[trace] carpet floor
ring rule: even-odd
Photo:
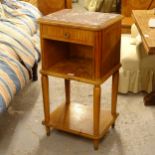
[[[92,141],[82,137],[76,136],[55,130],[51,130],[51,135],[47,138],[44,127],[41,123],[43,119],[43,105],[41,87],[40,76],[37,82],[30,83],[19,93],[16,96],[13,100],[7,112],[0,116],[0,155],[151,155],[155,154],[155,107],[148,107],[144,106],[143,99],[144,93],[134,94],[128,94],[124,95],[120,94],[118,96],[118,102],[117,111],[119,112],[119,116],[116,122],[115,129],[109,129],[109,131],[100,143],[98,151],[94,151]],[[73,101],[79,102],[88,106],[92,103],[92,85],[85,84],[73,81],[71,89],[72,90],[71,99]],[[50,91],[51,109],[55,108],[60,103],[64,100],[64,80],[57,78],[50,78]],[[111,103],[111,79],[108,79],[102,86],[102,90],[101,105],[106,109],[110,108]],[[75,6],[75,8],[79,9],[79,6]]]
[[[92,141],[81,137],[72,135],[62,132],[56,130],[52,130],[50,136],[47,138],[44,127],[41,123],[43,119],[43,110],[42,97],[40,77],[37,82],[30,83],[18,94],[16,96],[12,102],[7,112],[3,114],[0,118],[0,155],[153,155],[155,152],[155,107],[148,107],[144,106],[143,102],[143,98],[144,94],[141,93],[136,95],[132,94],[123,95],[121,94],[118,95],[118,102],[117,111],[119,112],[119,116],[116,122],[115,129],[109,129],[109,131],[100,143],[98,151],[94,151]],[[85,104],[89,106],[92,102],[92,90],[93,86],[91,85],[81,83],[72,81],[72,96],[71,100],[74,101],[83,102],[80,104]],[[55,108],[58,104],[64,101],[64,80],[57,78],[50,78],[50,92],[51,108]],[[106,109],[110,108],[111,94],[111,78],[102,85],[102,93],[101,102],[102,106]]]

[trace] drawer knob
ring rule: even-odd
[[[64,38],[69,39],[70,38],[70,34],[68,33],[64,33]]]

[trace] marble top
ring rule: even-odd
[[[97,28],[102,27],[106,25],[110,22],[114,21],[119,20],[123,17],[122,16],[118,14],[108,13],[91,12],[79,10],[69,9],[63,9],[65,10],[58,11],[54,13],[50,14],[46,16],[45,16],[38,21],[43,22],[62,24],[76,26],[88,27],[93,28]]]

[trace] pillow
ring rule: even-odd
[[[85,8],[89,11],[93,11],[106,12],[111,12],[112,11],[112,7],[115,1],[116,0],[85,0],[84,3]]]
[[[98,11],[99,10],[101,6],[104,1],[105,0],[85,0],[84,3],[85,8],[89,11]]]
[[[91,0],[88,7],[88,11],[96,11],[97,9],[97,4],[98,0]]]
[[[88,7],[91,0],[84,0],[84,6],[88,11]]]
[[[104,0],[104,4],[100,4],[103,5],[99,8],[100,10],[98,11],[102,12],[106,12],[107,13],[112,12],[112,7],[115,1],[116,0]]]

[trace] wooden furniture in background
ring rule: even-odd
[[[154,10],[133,10],[132,15],[132,16],[139,31],[142,38],[143,43],[146,51],[148,55],[149,54],[155,54],[155,30],[154,28],[150,28],[148,25],[149,20],[150,18],[154,18],[155,17]]]
[[[155,8],[155,0],[121,0],[121,13],[124,17],[124,19],[122,21],[122,32],[125,33],[130,33],[131,26],[133,23],[134,22],[132,18],[131,17],[132,10],[145,10]]]
[[[68,8],[68,9],[72,8],[72,0],[37,0],[38,5],[37,3],[39,9],[43,14],[44,15],[51,14],[49,13],[55,12],[62,9]]]
[[[150,18],[154,18],[155,14],[154,16],[154,10],[134,10],[132,13],[133,18],[138,29],[142,39],[144,47],[145,47],[147,54],[155,54],[155,29],[148,26],[148,22]],[[155,91],[152,92],[148,94],[144,97],[144,103],[146,106],[149,105],[155,105]]]
[[[40,26],[41,47],[42,57],[42,67],[41,71],[42,77],[42,87],[44,106],[44,110],[45,118],[44,123],[48,135],[50,131],[50,127],[89,138],[94,140],[94,148],[98,149],[99,141],[107,131],[110,126],[114,124],[118,114],[116,111],[117,94],[118,86],[118,71],[120,67],[120,46],[121,24],[121,15],[105,14],[93,12],[90,13],[77,11],[77,10],[66,9],[49,15],[45,16],[39,20]],[[93,104],[88,105],[76,103],[70,103],[70,94],[71,90],[70,85],[70,80],[74,80],[95,85],[94,86],[93,91]],[[55,110],[50,110],[48,76],[56,76],[64,79],[65,87],[66,101]],[[101,90],[101,84],[111,76],[112,74],[112,105],[110,111],[106,111],[100,106]]]

